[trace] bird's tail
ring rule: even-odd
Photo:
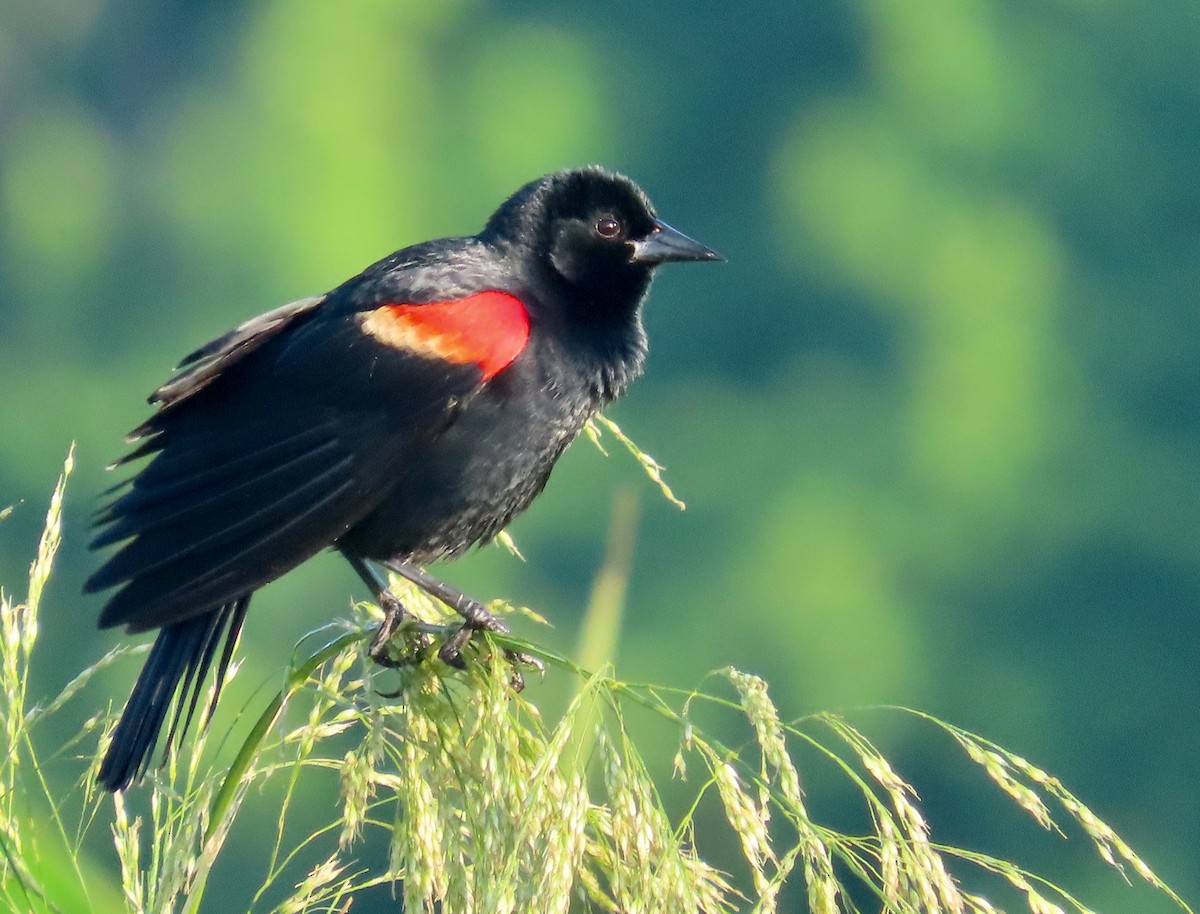
[[[205,678],[223,637],[225,641],[217,668],[212,697],[205,718],[206,723],[216,705],[251,597],[247,594],[215,611],[164,626],[160,631],[113,734],[111,743],[101,764],[97,782],[111,792],[122,791],[145,773],[168,711],[174,701],[174,711],[163,757],[189,730]]]

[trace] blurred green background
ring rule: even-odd
[[[1200,377],[1200,181],[1200,7],[1194,0],[1047,2],[834,0],[823,4],[400,2],[9,0],[0,12],[0,505],[23,502],[0,528],[0,581],[18,593],[66,446],[78,439],[80,470],[69,491],[65,549],[44,610],[40,694],[49,693],[119,639],[93,629],[100,601],[82,597],[87,520],[124,433],[146,414],[144,398],[183,353],[252,314],[334,285],[392,249],[437,235],[471,232],[520,183],[559,167],[597,161],[636,177],[669,221],[727,255],[726,266],[663,270],[645,315],[653,346],[648,373],[611,415],[662,463],[688,511],[663,504],[630,461],[579,444],[565,457],[542,500],[512,528],[527,565],[489,548],[443,571],[467,591],[535,606],[555,622],[549,641],[570,646],[599,561],[614,493],[635,486],[644,508],[618,668],[624,677],[693,686],[708,669],[731,664],[768,676],[785,715],[882,703],[915,705],[985,734],[1058,773],[1192,901],[1200,897],[1199,727]],[[862,717],[925,794],[935,835],[1049,870],[1099,911],[1168,911],[1153,894],[1127,888],[1095,862],[1083,839],[1048,840],[997,801],[928,733],[901,719]],[[325,555],[259,594],[243,640],[244,680],[272,684],[296,639],[364,594],[345,564]],[[237,910],[257,882],[233,865],[210,890],[210,911]],[[104,680],[121,702],[136,670],[129,664]],[[114,879],[115,862],[100,842],[94,879]],[[354,912],[392,909],[385,892],[354,905]],[[333,800],[316,792],[308,800],[318,818]],[[836,801],[814,803],[836,820]],[[232,848],[255,846],[251,829]]]

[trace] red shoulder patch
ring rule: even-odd
[[[530,330],[528,313],[522,302],[514,296],[500,291],[484,291],[461,299],[423,304],[388,304],[366,313],[362,320],[363,330],[382,343],[427,358],[435,358],[459,364],[475,364],[481,369],[484,381],[489,380],[513,362],[527,344]]]

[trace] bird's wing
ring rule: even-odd
[[[233,330],[200,347],[185,357],[177,367],[178,373],[158,388],[149,398],[149,402],[165,410],[197,393],[224,371],[253,352],[265,342],[280,333],[313,310],[324,301],[324,296],[314,296],[292,302],[246,321]]]
[[[124,624],[136,632],[214,610],[286,572],[333,542],[380,501],[402,477],[406,458],[449,425],[462,403],[519,354],[528,337],[528,320],[521,302],[500,293],[481,293],[446,302],[390,302],[351,312],[318,308],[319,300],[304,300],[251,321],[187,357],[183,371],[155,394],[160,409],[130,436],[138,445],[126,459],[154,455],[102,511],[93,547],[123,544],[85,585],[90,592],[118,587],[101,614],[101,626]]]
[[[89,592],[117,587],[100,616],[102,627],[124,623],[133,631],[156,627],[210,611],[257,588],[310,557],[337,537],[347,519],[353,520],[367,496],[360,482],[363,470],[344,422],[314,414],[308,422],[298,410],[281,422],[267,415],[257,425],[270,426],[269,433],[243,421],[229,422],[204,434],[202,429],[172,437],[128,489],[107,506],[99,521],[105,526],[91,545],[123,544],[87,582]]]

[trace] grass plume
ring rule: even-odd
[[[92,716],[66,747],[46,748],[38,735],[43,721],[90,692],[96,672],[143,649],[115,649],[43,705],[30,706],[27,690],[44,590],[62,534],[61,506],[72,457],[68,457],[30,573],[27,598],[19,603],[0,593],[0,720],[9,748],[0,764],[0,903],[15,911],[196,912],[202,910],[211,874],[247,805],[276,821],[274,837],[256,864],[262,883],[244,909],[289,914],[350,911],[360,891],[388,886],[410,912],[689,912],[776,912],[794,882],[812,914],[941,914],[996,914],[1011,897],[1034,914],[1091,910],[1064,888],[1014,862],[937,842],[911,785],[855,721],[828,712],[785,721],[761,678],[740,670],[724,669],[693,691],[626,682],[616,676],[610,661],[630,555],[616,551],[595,592],[604,649],[581,651],[595,670],[520,638],[488,637],[472,643],[465,672],[431,659],[395,671],[379,669],[365,655],[378,607],[360,603],[347,619],[324,627],[300,642],[284,682],[231,754],[209,751],[210,734],[199,732],[129,799],[95,792],[95,768],[115,719],[112,707]],[[1049,772],[989,740],[921,712],[895,708],[949,736],[989,781],[1044,829],[1080,829],[1094,843],[1099,860],[1190,909],[1119,836]],[[851,784],[874,826],[864,835],[843,831],[811,814],[798,759],[816,755]],[[674,768],[692,796],[680,807],[664,802],[657,775],[630,735],[629,716],[635,712],[670,730],[678,744]],[[554,683],[575,694],[565,711],[549,720],[526,693],[514,693],[500,646],[533,653],[546,663]],[[336,783],[337,803],[324,826],[299,837],[288,826],[309,780]],[[455,622],[446,609],[403,581],[392,583],[417,618],[400,636],[445,629]],[[121,881],[106,888],[89,873],[85,841],[107,828]],[[721,841],[720,829],[742,862],[724,873],[706,861],[699,849]],[[613,542],[628,542],[633,508],[627,504],[615,517]],[[65,786],[46,773],[49,758],[76,765]],[[384,858],[369,865],[362,853],[367,841],[387,844]],[[745,738],[733,745],[715,734],[741,731]]]

